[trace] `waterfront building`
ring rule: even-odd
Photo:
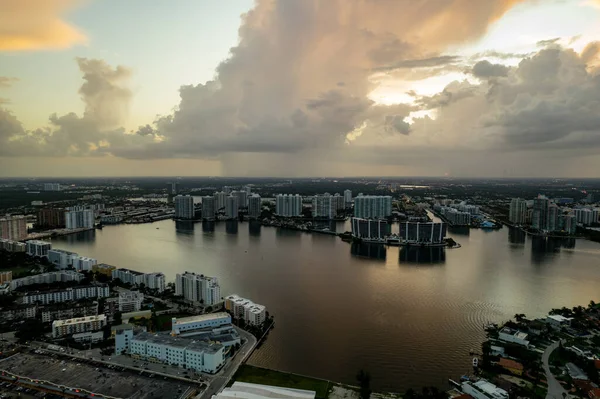
[[[84,317],[53,321],[52,326],[52,332],[53,338],[57,338],[78,333],[96,331],[102,329],[106,324],[106,315],[94,315]]]
[[[577,230],[577,220],[574,214],[568,214],[564,215],[561,215],[559,219],[559,229],[566,232],[570,234],[575,234]]]
[[[233,314],[234,318],[243,319],[247,324],[256,325],[260,325],[264,323],[266,319],[266,307],[255,303],[248,299],[239,296],[235,294],[225,297],[225,309]]]
[[[115,331],[115,355],[126,354],[130,353],[131,340],[132,341],[134,336],[133,325],[127,324],[116,326]]]
[[[28,292],[23,297],[23,303],[28,304],[34,304],[38,301],[43,304],[48,304],[52,302],[63,302],[83,299],[84,298],[102,298],[110,296],[110,290],[108,285],[93,285],[91,286],[67,288],[63,290],[59,290],[39,292]]]
[[[195,219],[194,201],[194,197],[188,195],[184,196],[178,195],[174,197],[175,213],[175,218],[180,219]]]
[[[298,217],[302,215],[302,198],[299,194],[294,195],[288,194],[280,194],[276,196],[276,215],[284,217]]]
[[[509,221],[514,224],[521,225],[526,223],[527,211],[527,204],[525,200],[520,198],[512,198],[509,209]]]
[[[386,220],[376,219],[371,219],[357,218],[355,217],[351,219],[351,228],[353,237],[361,238],[366,239],[384,239],[391,234],[391,227]]]
[[[0,219],[0,238],[16,241],[23,240],[27,237],[27,230],[26,219],[24,215],[6,215]]]
[[[475,382],[470,381],[466,381],[462,382],[461,386],[461,390],[465,393],[471,396],[476,399],[508,399],[509,397],[508,392],[483,379]]]
[[[132,291],[126,290],[119,292],[118,301],[118,308],[120,312],[136,312],[141,310],[142,304],[144,300],[144,294],[138,291]]]
[[[0,272],[0,284],[11,283],[12,281],[12,271],[4,271]]]
[[[44,191],[61,191],[61,185],[58,183],[44,183]]]
[[[49,251],[52,247],[51,243],[43,241],[37,240],[31,240],[26,242],[27,248],[26,253],[31,256],[38,257],[47,257]]]
[[[215,208],[217,212],[218,212],[225,209],[226,203],[226,199],[228,195],[228,194],[222,191],[218,192],[215,192],[213,196],[215,200]]]
[[[212,196],[203,196],[202,198],[201,196],[202,206],[202,220],[214,220],[215,218],[216,211],[215,206],[215,198]]]
[[[499,332],[498,339],[502,341],[509,342],[528,347],[529,343],[528,339],[528,334],[508,327],[503,327]]]
[[[112,277],[112,271],[117,269],[117,267],[103,263],[95,265],[92,266],[92,272],[97,273],[103,274],[107,276]]]
[[[230,325],[232,321],[230,315],[225,312],[220,312],[216,313],[211,313],[202,315],[180,318],[172,317],[172,328],[171,335],[179,335],[180,333],[203,329],[220,327],[226,325]]]
[[[187,300],[196,303],[201,303],[207,306],[211,306],[221,301],[220,286],[217,278],[194,273],[186,271],[184,274],[177,274],[175,283],[176,295],[182,296]]]
[[[75,270],[80,271],[91,271],[93,267],[93,266],[97,264],[97,259],[81,256],[77,256],[72,259],[73,263],[72,265]]]
[[[463,212],[458,210],[454,208],[446,207],[442,207],[441,213],[447,220],[449,224],[453,225],[462,226],[466,226],[470,225],[471,219],[471,214],[467,212]]]
[[[65,225],[67,229],[92,228],[94,227],[95,219],[95,215],[93,210],[89,209],[75,209],[71,208],[71,209],[65,212]]]
[[[246,191],[235,191],[231,192],[231,196],[237,197],[238,201],[238,208],[243,208],[247,207],[247,195],[248,195]]]
[[[594,219],[594,212],[592,209],[588,208],[577,208],[573,210],[573,211],[577,220],[577,222],[585,226],[588,226],[594,223],[597,223],[597,219]]]
[[[81,300],[81,301],[65,303],[56,303],[42,306],[39,310],[39,314],[41,315],[42,322],[51,322],[55,320],[60,320],[78,317],[91,316],[97,315],[99,306],[98,301],[88,300]]]
[[[384,219],[392,215],[392,196],[383,196],[359,195],[354,200],[354,216],[358,218],[371,219]]]
[[[221,369],[225,362],[224,353],[224,346],[218,343],[210,343],[161,334],[151,334],[146,332],[134,335],[130,345],[130,354],[135,358],[148,359],[182,367],[193,370],[198,372],[215,373]]]
[[[74,259],[80,256],[76,253],[60,249],[52,249],[48,251],[48,260],[53,264],[59,269],[65,269],[73,267]]]
[[[337,214],[336,205],[333,198],[328,192],[323,195],[317,195],[313,197],[312,202],[312,216],[315,218],[324,218],[331,219],[335,218]]]
[[[165,283],[165,274],[158,272],[160,273],[150,273],[144,274],[144,282],[145,286],[149,289],[156,290],[159,292],[164,292],[166,284]]]
[[[344,192],[344,197],[345,207],[348,208],[351,206],[352,202],[352,191],[348,189],[347,188]]]
[[[133,286],[137,286],[144,283],[144,273],[128,269],[122,268],[118,268],[120,269],[113,270],[111,274],[113,279],[120,279],[124,283],[128,283]]]
[[[21,242],[17,241],[0,238],[0,249],[4,250],[8,252],[26,252],[27,247],[26,243]]]
[[[559,230],[558,226],[559,222],[560,210],[556,204],[552,203],[551,202],[548,206],[548,215],[547,230],[551,232],[554,231]]]
[[[259,194],[252,194],[248,199],[248,217],[253,218],[259,218],[261,214],[262,210],[262,200]]]
[[[67,270],[59,271],[39,274],[11,280],[11,289],[16,289],[20,287],[36,284],[50,284],[56,282],[79,282],[84,279],[85,276],[83,274],[73,271]]]
[[[50,229],[61,228],[65,228],[65,210],[62,208],[45,208],[38,211],[36,225],[37,227]]]
[[[442,243],[446,235],[447,229],[446,223],[425,222],[426,223],[418,222],[400,222],[400,230],[399,234],[402,240],[415,243]]]
[[[35,318],[37,314],[37,306],[34,304],[11,304],[13,305],[3,306],[0,310],[0,320],[5,321],[13,320],[30,319]]]
[[[542,195],[538,195],[538,197],[534,199],[533,205],[532,220],[532,227],[538,230],[543,231],[548,231],[548,210],[550,203],[549,199]]]
[[[179,182],[173,182],[171,183],[170,184],[170,192],[172,195],[176,195],[178,194],[180,190],[180,186]]]
[[[238,217],[239,204],[238,202],[239,200],[237,196],[227,196],[226,201],[225,214],[228,219],[237,219]]]

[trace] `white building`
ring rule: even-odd
[[[317,217],[331,219],[335,218],[337,214],[337,205],[335,201],[334,202],[334,197],[327,193],[323,195],[317,195],[313,197],[312,202],[312,216]]]
[[[315,399],[316,395],[316,391],[311,391],[273,386],[263,385],[236,381],[232,386],[224,389],[215,396],[213,396],[213,399]]]
[[[184,196],[180,195],[174,196],[175,214],[175,218],[180,219],[195,219],[194,201],[194,197],[188,195]]]
[[[237,219],[238,217],[239,202],[238,197],[234,196],[228,196],[226,199],[225,214],[228,219]]]
[[[123,325],[119,326],[118,325],[115,331],[115,355],[124,354],[130,354],[131,342],[134,336],[133,331],[133,326],[128,324]]]
[[[43,241],[35,240],[31,240],[26,242],[27,248],[27,254],[31,256],[40,257],[48,257],[48,252],[52,247],[51,243]]]
[[[249,324],[258,325],[262,324],[266,319],[266,307],[262,305],[256,304],[250,300],[239,296],[235,294],[225,297],[225,309],[232,313],[235,318],[242,319]]]
[[[231,196],[237,197],[238,199],[238,208],[243,208],[247,207],[247,192],[245,191],[233,191],[232,193],[231,191]]]
[[[344,190],[344,197],[345,207],[348,208],[351,206],[352,202],[352,191],[348,189],[346,190]]]
[[[144,275],[144,281],[146,288],[150,289],[154,289],[160,292],[164,292],[166,284],[165,283],[165,277],[163,273],[149,273]]]
[[[94,343],[102,341],[104,338],[104,332],[102,331],[98,331],[94,332],[86,332],[76,333],[72,335],[73,340],[76,342],[89,342]]]
[[[128,269],[122,268],[118,268],[120,269],[113,270],[111,274],[113,279],[120,279],[124,283],[128,283],[134,286],[137,286],[144,283],[144,273]]]
[[[518,198],[512,198],[509,209],[509,221],[514,224],[521,225],[526,223],[527,211],[527,203],[524,199]]]
[[[509,394],[504,390],[487,381],[482,379],[476,382],[466,381],[462,383],[461,388],[464,393],[470,395],[476,399],[509,399]]]
[[[546,319],[546,322],[556,327],[569,326],[570,326],[571,322],[574,319],[572,318],[565,317],[561,315],[548,315]]]
[[[276,215],[286,217],[298,217],[302,215],[302,198],[299,194],[294,195],[288,194],[280,194],[276,196]]]
[[[230,324],[232,323],[231,316],[225,312],[219,312],[217,313],[212,313],[201,315],[182,318],[172,318],[172,335],[178,335],[181,333],[196,330],[219,327]]]
[[[120,291],[118,298],[118,308],[120,312],[136,312],[141,310],[142,304],[144,300],[144,294],[138,291],[131,291],[127,290],[125,291]]]
[[[527,340],[528,334],[517,330],[514,330],[508,327],[503,327],[499,332],[498,338],[503,341],[515,343],[524,346],[529,346],[529,341]]]
[[[44,191],[61,191],[61,185],[58,183],[44,183]]]
[[[259,218],[261,214],[262,210],[262,201],[260,195],[256,194],[252,194],[248,199],[248,216],[251,218]]]
[[[68,288],[64,290],[60,290],[39,292],[29,292],[24,295],[22,299],[24,304],[34,304],[37,302],[44,304],[48,304],[54,302],[63,302],[77,300],[85,298],[96,298],[109,297],[110,293],[110,288],[106,285],[98,285],[96,286],[92,286]]]
[[[221,210],[224,210],[226,205],[226,199],[228,195],[228,194],[222,191],[218,192],[215,192],[213,196],[215,200],[215,208],[217,212]]]
[[[0,238],[17,241],[27,239],[27,228],[26,219],[24,215],[7,215],[0,219]]]
[[[209,343],[165,335],[143,333],[135,335],[131,341],[130,350],[132,357],[156,361],[187,368],[200,372],[204,372],[213,374],[220,370],[225,363],[224,354],[224,346],[217,343]]]
[[[574,213],[578,223],[585,225],[590,225],[597,222],[597,218],[595,221],[594,218],[594,212],[592,209],[586,208],[577,208],[573,210]]]
[[[202,206],[202,219],[205,220],[214,220],[216,211],[215,206],[215,198],[212,196],[203,196],[202,198],[201,196]]]
[[[392,212],[392,196],[369,196],[359,195],[354,200],[354,216],[359,218],[370,219],[375,219],[386,218],[390,216]]]
[[[59,269],[66,269],[72,267],[74,263],[74,259],[79,258],[79,255],[76,253],[64,250],[58,249],[52,249],[48,251],[48,260],[53,264]]]
[[[0,249],[10,252],[26,252],[27,247],[26,243],[21,242],[17,241],[0,238]]]
[[[95,215],[93,210],[87,209],[79,209],[79,207],[76,209],[72,208],[65,212],[65,225],[67,229],[92,228],[94,227],[95,219]]]
[[[13,289],[34,284],[50,284],[56,282],[67,282],[74,281],[78,282],[84,279],[84,275],[80,273],[73,271],[65,270],[63,271],[59,271],[33,275],[17,279],[11,280],[11,288]]]
[[[79,256],[73,258],[73,268],[78,271],[91,271],[93,267],[94,266],[98,263],[96,259],[87,257]]]
[[[52,334],[54,338],[80,333],[101,330],[106,324],[106,315],[96,315],[62,320],[55,320],[52,324]]]
[[[221,301],[220,287],[217,278],[200,275],[186,271],[184,274],[177,274],[175,283],[176,295],[183,296],[186,300],[197,303],[203,303],[204,305],[211,306]]]

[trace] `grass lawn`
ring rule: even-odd
[[[330,381],[313,378],[300,376],[293,374],[281,372],[242,364],[232,379],[236,381],[260,384],[315,391],[317,398],[327,398]]]

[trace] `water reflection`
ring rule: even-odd
[[[214,232],[215,230],[215,222],[213,221],[208,221],[204,220],[206,221],[202,221],[202,231],[205,232]]]
[[[194,234],[194,222],[190,221],[175,221],[175,226],[177,234],[192,235]]]
[[[437,264],[443,264],[446,260],[445,248],[441,247],[413,247],[410,246],[406,247],[401,247],[399,253],[399,263]]]
[[[570,249],[576,248],[575,247],[576,240],[572,238],[561,238],[549,237],[531,236],[532,245],[531,249],[532,253],[532,261],[535,263],[544,263],[550,260],[556,259],[557,255],[560,251],[562,247]]]
[[[448,228],[448,232],[454,235],[458,235],[469,236],[470,234],[470,227],[466,226],[449,226]]]
[[[238,223],[240,223],[236,220],[229,220],[227,221],[226,222],[226,233],[229,234],[237,234],[238,232]]]
[[[337,222],[333,220],[313,220],[312,222],[313,228],[322,230],[327,229],[334,232],[337,232]]]
[[[96,231],[97,230],[93,229],[92,230],[88,230],[72,234],[69,234],[61,237],[66,240],[66,242],[70,244],[74,244],[82,242],[91,242],[95,240],[96,235]]]
[[[260,236],[261,234],[261,230],[262,226],[260,222],[255,220],[251,220],[248,224],[249,228],[249,234],[252,236]]]
[[[387,249],[384,245],[369,243],[365,243],[353,242],[351,245],[351,254],[357,257],[366,258],[385,261],[387,254]]]
[[[517,244],[525,244],[526,238],[526,233],[522,230],[518,228],[513,227],[509,227],[508,232],[508,238],[510,243]]]

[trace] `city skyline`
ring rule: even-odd
[[[418,6],[413,2],[320,1],[305,2],[240,0],[223,5],[207,2],[149,3],[105,1],[48,1],[41,4],[8,0],[10,12],[0,16],[0,23],[7,28],[0,37],[0,177],[59,176],[322,176],[593,177],[600,163],[597,153],[600,134],[600,43],[600,2],[596,0],[546,1],[488,1],[474,6],[468,1],[426,2]]]

